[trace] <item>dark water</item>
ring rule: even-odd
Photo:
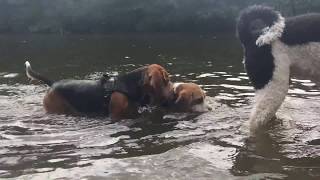
[[[149,34],[115,34],[106,36],[94,35],[62,36],[46,35],[0,35],[0,178],[27,179],[181,179],[320,179],[320,92],[309,80],[294,80],[288,97],[279,112],[275,125],[266,133],[255,138],[248,138],[248,129],[245,125],[248,119],[253,96],[253,92],[242,66],[242,51],[234,35]],[[25,76],[23,63],[27,58],[35,69],[53,79],[71,78],[82,79],[96,79],[103,73],[117,74],[132,70],[145,64],[158,63],[166,67],[171,74],[174,81],[197,82],[207,91],[209,103],[214,107],[212,112],[201,114],[189,114],[179,113],[165,114],[161,111],[143,112],[140,118],[123,120],[112,124],[108,118],[82,117],[73,117],[61,115],[50,115],[45,113],[41,105],[43,96],[47,88],[42,85],[31,84]]]

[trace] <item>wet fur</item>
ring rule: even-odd
[[[116,77],[114,81],[112,81],[103,77],[99,80],[68,80],[52,81],[32,70],[30,63],[26,61],[26,73],[29,78],[39,80],[47,84],[50,88],[44,98],[44,106],[47,112],[63,114],[88,113],[111,114],[111,117],[118,119],[125,117],[132,111],[131,108],[139,105],[152,104],[158,104],[163,103],[169,99],[172,87],[167,71],[159,65],[153,64],[154,65],[145,66],[123,75]],[[110,94],[105,94],[110,90]]]
[[[299,78],[308,78],[319,84],[320,76],[320,14],[308,14],[287,18],[286,19],[278,12],[269,7],[259,6],[252,6],[243,11],[240,15],[237,26],[238,36],[242,44],[244,52],[244,64],[248,75],[256,91],[254,107],[251,113],[250,120],[250,127],[252,132],[256,131],[261,127],[266,125],[272,119],[284,100],[289,88],[289,80],[291,76]]]
[[[179,111],[194,112],[205,112],[211,110],[211,107],[207,104],[205,99],[206,95],[204,91],[202,90],[200,86],[194,83],[174,83],[173,88],[174,86],[174,93],[176,97],[174,103],[175,108]]]

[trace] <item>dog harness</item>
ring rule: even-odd
[[[128,98],[128,99],[132,101],[137,102],[141,105],[144,105],[149,103],[149,99],[148,95],[143,92],[145,92],[144,87],[144,80],[145,74],[143,70],[139,69],[136,70],[126,74],[115,77],[109,77],[108,75],[104,75],[101,79],[102,86],[104,90],[104,96],[106,100],[105,103],[109,104],[111,96],[113,92],[119,92],[125,94]]]

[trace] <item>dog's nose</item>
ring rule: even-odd
[[[208,111],[212,111],[214,109],[212,107],[208,106],[207,109],[208,107]]]

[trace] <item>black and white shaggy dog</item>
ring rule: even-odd
[[[259,6],[253,6],[242,11],[238,20],[237,27],[238,36],[242,44],[244,51],[244,64],[249,78],[255,89],[255,103],[250,118],[250,127],[251,131],[255,131],[260,127],[266,125],[272,119],[284,100],[289,88],[290,77],[305,78],[310,79],[319,85],[320,83],[320,14],[306,14],[289,18],[285,18],[278,12],[269,7]]]

